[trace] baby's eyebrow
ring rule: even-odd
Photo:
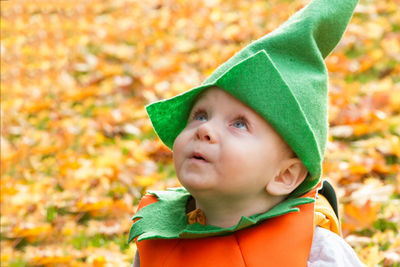
[[[192,113],[199,110],[204,110],[205,112],[205,108],[200,105],[195,106],[197,105],[193,106],[190,112],[191,113]]]
[[[249,120],[252,119],[254,117],[251,113],[241,110],[236,111],[234,113],[236,118],[237,117],[243,117],[241,118]]]

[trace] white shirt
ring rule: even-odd
[[[352,248],[345,241],[345,240],[336,234],[328,230],[321,227],[316,227],[307,266],[310,267],[364,267],[365,265],[360,261]]]

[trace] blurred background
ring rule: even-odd
[[[305,0],[258,0],[236,1],[231,0],[173,1],[106,0],[70,1],[38,0],[34,1],[10,0],[1,2],[1,258],[1,266],[130,266],[136,249],[135,244],[127,244],[128,233],[136,206],[145,190],[178,186],[172,163],[171,152],[157,139],[143,107],[150,102],[176,95],[198,85],[218,66],[247,44],[273,30],[309,1]],[[343,236],[367,266],[400,266],[400,49],[400,0],[371,1],[361,0],[343,39],[326,61],[330,74],[330,136],[324,164],[324,177],[335,185],[339,197]]]

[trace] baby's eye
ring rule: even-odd
[[[206,114],[200,114],[196,116],[195,119],[201,121],[206,121],[207,119],[207,118]]]
[[[200,111],[196,111],[193,115],[193,117],[192,115],[193,120],[206,121],[207,121],[208,117],[207,119],[207,113],[205,111],[199,110]]]
[[[241,119],[240,120],[236,120],[232,125],[233,126],[240,129],[248,129],[246,121],[245,121]]]

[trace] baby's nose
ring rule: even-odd
[[[205,123],[198,127],[198,128],[196,132],[196,137],[197,139],[211,143],[215,143],[216,142],[216,138],[215,134],[210,126]]]

